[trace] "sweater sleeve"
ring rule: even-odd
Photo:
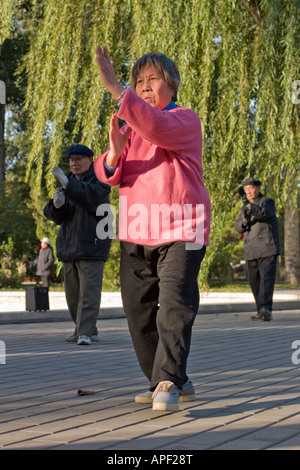
[[[117,116],[127,122],[126,123],[139,135],[145,140],[165,149],[180,152],[184,152],[189,148],[195,146],[201,136],[201,125],[200,120],[196,113],[189,109],[185,108],[177,107],[173,110],[162,110],[151,106],[139,97],[132,91],[132,90],[127,89]]]

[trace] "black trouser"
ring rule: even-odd
[[[188,379],[186,372],[187,359],[190,347],[192,326],[199,307],[199,292],[197,279],[201,263],[204,257],[206,246],[198,250],[186,250],[185,242],[175,242],[153,247],[125,242],[121,242],[121,289],[123,304],[137,357],[142,370],[150,382],[150,390],[154,390],[159,381],[171,380],[180,388],[185,384]]]
[[[266,307],[272,313],[273,296],[276,274],[277,259],[277,255],[273,255],[275,256],[270,256],[253,260],[246,261],[247,268],[249,281],[251,289],[255,299],[258,313],[262,307]]]

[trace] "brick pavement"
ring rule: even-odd
[[[188,372],[196,387],[196,402],[180,403],[180,411],[176,413],[153,412],[150,406],[134,404],[134,394],[147,388],[147,384],[138,366],[124,317],[99,321],[101,341],[90,346],[78,346],[64,341],[65,335],[73,331],[70,322],[4,325],[0,326],[0,339],[6,347],[6,364],[0,364],[0,450],[45,450],[106,450],[117,456],[123,450],[131,451],[154,450],[168,453],[207,450],[253,450],[258,449],[285,450],[300,449],[300,388],[299,377],[300,365],[292,363],[292,354],[300,360],[300,310],[276,312],[272,323],[257,323],[249,321],[249,312],[235,313],[198,315],[195,323]],[[93,390],[93,395],[77,396],[78,389]],[[299,356],[292,348],[292,342],[299,340]]]

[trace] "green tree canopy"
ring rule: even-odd
[[[39,205],[40,198],[46,198],[52,195],[56,183],[50,171],[53,166],[61,163],[67,147],[75,141],[91,146],[98,155],[107,147],[109,118],[115,110],[115,104],[103,89],[95,61],[95,51],[97,44],[107,45],[118,76],[128,84],[132,63],[142,55],[151,51],[163,52],[176,62],[182,77],[178,98],[179,105],[190,107],[198,113],[203,125],[204,146],[203,151],[204,179],[212,200],[212,225],[211,246],[206,259],[207,267],[220,246],[225,228],[232,224],[240,204],[236,192],[241,180],[250,175],[259,177],[268,193],[274,197],[279,208],[283,207],[286,197],[296,196],[296,177],[299,166],[299,106],[292,98],[294,84],[300,76],[299,0],[151,0],[55,0],[49,1],[33,0],[26,3],[30,16],[30,45],[21,69],[27,73],[28,85],[24,108],[30,117],[27,130],[30,135],[31,144],[28,156],[27,177],[32,187],[32,197],[35,205]],[[19,0],[1,0],[1,39],[8,37],[20,5]]]

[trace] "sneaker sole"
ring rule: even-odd
[[[271,319],[271,314],[265,310],[262,310],[261,313],[261,315],[263,319],[263,321],[270,321]]]
[[[135,399],[135,403],[140,404],[151,404],[153,403],[153,399],[151,395],[151,397],[146,397],[136,396]],[[195,394],[189,394],[191,395],[185,394],[187,395],[179,395],[179,399],[178,402],[188,402],[195,401]]]
[[[152,411],[172,411],[174,412],[179,410],[179,407],[177,403],[176,404],[158,403],[153,403],[152,409],[154,410]]]

